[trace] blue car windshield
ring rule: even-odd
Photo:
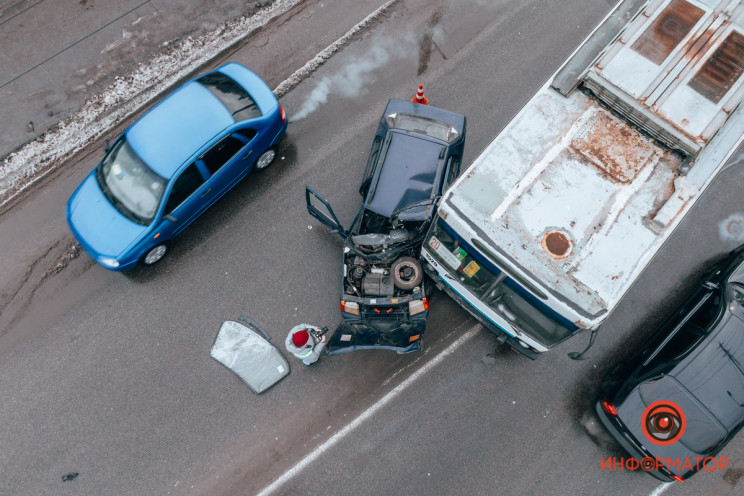
[[[134,152],[123,137],[113,146],[100,165],[96,174],[99,185],[105,195],[114,207],[123,215],[133,221],[143,225],[149,225],[155,217],[166,187],[167,181],[153,172]]]

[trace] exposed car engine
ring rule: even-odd
[[[346,294],[362,297],[385,297],[389,298],[404,295],[408,295],[420,290],[423,277],[423,271],[419,262],[411,256],[401,256],[391,263],[370,263],[361,256],[355,255],[347,258],[345,266],[345,279],[344,290]]]

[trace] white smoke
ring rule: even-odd
[[[306,117],[328,101],[328,97],[331,93],[347,98],[355,97],[366,94],[369,86],[376,81],[375,71],[396,58],[401,58],[411,52],[399,44],[393,48],[390,42],[381,42],[371,48],[362,58],[344,66],[338,73],[323,77],[309,95],[298,112],[292,115],[292,120],[299,120]]]

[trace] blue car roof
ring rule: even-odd
[[[173,176],[181,166],[205,144],[235,122],[228,109],[205,87],[196,81],[190,81],[172,93],[152,108],[126,131],[126,138],[135,153],[159,175],[167,179]],[[229,77],[245,89],[257,105],[262,115],[266,115],[278,106],[278,101],[272,91],[261,78],[247,68],[234,62],[223,65],[214,72],[219,72]]]
[[[199,83],[192,81],[181,87],[150,110],[127,130],[126,137],[131,147],[145,163],[149,165],[157,174],[165,178],[171,178],[179,167],[204,145],[224,129],[233,124],[234,120],[228,111],[216,97],[207,89]]]

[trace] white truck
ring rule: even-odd
[[[744,112],[740,106],[744,93],[744,6],[740,0],[625,0],[616,7],[446,191],[423,245],[422,255],[426,272],[454,299],[511,346],[533,359],[584,329],[597,330],[705,189],[741,144],[744,131]]]

